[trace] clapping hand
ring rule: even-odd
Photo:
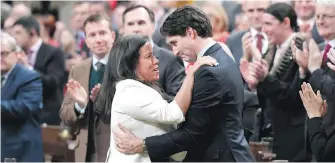
[[[322,56],[318,46],[315,42],[315,41],[311,39],[309,42],[309,55],[308,66],[308,70],[312,73],[316,70],[320,68],[321,68],[323,56]]]
[[[328,67],[334,71],[335,71],[335,50],[334,49],[330,49],[330,50],[327,54],[328,57],[331,62],[329,62],[327,63]]]
[[[309,56],[309,52],[307,46],[308,46],[306,42],[303,43],[303,51],[300,50],[296,45],[294,40],[292,40],[291,43],[291,48],[293,57],[298,65],[305,70],[309,69],[308,68]]]
[[[310,84],[306,84],[305,81],[301,86],[302,90],[300,91],[299,92],[301,98],[304,106],[307,112],[309,118],[318,117],[320,117],[324,115],[326,111],[327,107],[327,105],[326,101],[323,101],[321,96],[320,91],[317,91],[317,94],[314,93],[312,88]]]
[[[70,79],[66,85],[67,87],[67,92],[74,101],[77,102],[80,107],[83,108],[87,105],[88,101],[88,97],[87,93],[83,87],[80,83],[72,79]]]

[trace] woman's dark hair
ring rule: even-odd
[[[139,57],[140,56],[139,51],[141,47],[145,45],[149,40],[147,36],[141,35],[129,35],[120,38],[113,46],[109,55],[109,58],[105,68],[104,76],[101,88],[95,104],[95,111],[104,123],[110,123],[110,119],[111,109],[113,98],[115,94],[117,82],[127,79],[132,79],[137,80],[135,70],[138,63]],[[140,81],[146,84],[152,86],[151,84],[155,85],[155,83],[145,83],[145,81]]]
[[[297,23],[297,17],[296,13],[294,9],[291,5],[284,3],[275,3],[271,5],[265,10],[265,13],[271,14],[272,15],[281,22],[283,22],[286,17],[289,18],[290,22],[291,29],[295,32],[299,31],[299,27]]]

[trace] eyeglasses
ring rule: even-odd
[[[7,52],[9,51],[1,51],[1,57],[6,57],[11,53],[14,51]]]
[[[330,15],[325,14],[321,15],[315,15],[315,17],[318,21],[319,20],[323,18],[328,20],[335,17],[335,15]]]

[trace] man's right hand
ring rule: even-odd
[[[94,103],[99,93],[101,88],[101,84],[96,84],[98,85],[95,85],[93,89],[92,88],[90,98]]]
[[[74,101],[82,108],[83,108],[87,105],[88,101],[87,94],[85,90],[82,85],[78,82],[72,79],[70,79],[66,85],[67,87],[67,92]]]

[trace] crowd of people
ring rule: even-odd
[[[335,0],[321,0],[277,1],[273,0],[249,1],[167,1],[136,0],[132,1],[87,1],[73,3],[69,25],[57,19],[57,16],[47,12],[36,12],[23,3],[1,3],[1,161],[34,162],[46,162],[42,134],[42,126],[60,126],[61,130],[60,138],[68,142],[74,152],[76,162],[250,162],[260,161],[257,154],[264,152],[271,154],[270,160],[286,160],[292,162],[335,161]],[[268,149],[254,152],[254,143],[265,143]],[[266,160],[266,155],[262,155],[262,161]],[[58,161],[55,156],[51,161]]]

